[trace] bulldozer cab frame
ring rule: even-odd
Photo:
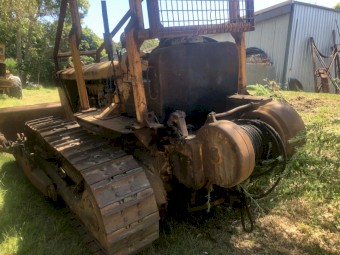
[[[54,56],[56,71],[59,71],[58,57],[72,56],[74,65],[81,108],[86,111],[90,106],[81,66],[80,54],[92,55],[96,55],[96,60],[99,61],[100,52],[105,48],[110,52],[110,40],[112,44],[112,37],[118,32],[125,22],[129,20],[128,24],[125,29],[125,34],[126,46],[130,68],[136,116],[138,125],[145,126],[145,117],[148,113],[148,106],[145,94],[142,73],[140,50],[139,50],[144,40],[155,38],[168,38],[205,35],[221,33],[230,33],[234,37],[238,53],[239,60],[238,89],[238,94],[246,94],[246,57],[244,32],[254,30],[254,4],[253,0],[226,0],[204,1],[146,0],[146,12],[143,11],[142,0],[129,0],[130,8],[117,25],[110,33],[108,30],[107,22],[106,5],[104,0],[102,2],[105,32],[105,41],[96,51],[88,52],[79,52],[78,47],[81,35],[81,28],[77,4],[77,0],[61,0],[60,13],[54,51]],[[59,49],[61,34],[66,13],[67,5],[69,3],[72,19],[72,28],[69,36],[69,40],[71,48],[71,53],[67,54],[59,53]],[[143,16],[143,12],[148,14],[149,28],[145,28],[146,19]]]

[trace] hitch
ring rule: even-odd
[[[7,140],[4,134],[0,132],[0,153],[7,153],[14,154],[14,148],[19,146],[21,144],[26,141],[26,136],[25,138],[24,134],[17,134],[17,140],[13,142],[14,141]]]

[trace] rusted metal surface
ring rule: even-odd
[[[171,201],[175,201],[176,209],[181,207],[182,195],[186,211],[209,210],[210,206],[227,202],[238,185],[246,180],[250,182],[255,174],[272,172],[281,157],[285,159],[287,149],[291,155],[294,149],[288,141],[304,128],[301,118],[289,107],[266,98],[241,95],[246,93],[244,31],[253,30],[253,0],[203,1],[147,0],[151,29],[145,29],[141,0],[129,0],[130,9],[113,31],[131,18],[125,30],[125,40],[126,54],[118,54],[118,60],[81,66],[78,47],[81,31],[75,0],[69,0],[73,25],[69,38],[75,67],[58,72],[58,77],[65,81],[60,85],[64,92],[64,104],[68,102],[75,112],[79,109],[78,96],[81,108],[89,109],[88,92],[91,98],[91,109],[74,114],[75,121],[67,121],[51,117],[45,117],[27,122],[27,140],[22,140],[16,156],[31,180],[45,195],[55,197],[56,193],[61,196],[105,251],[111,254],[134,254],[159,237],[159,215],[164,213]],[[179,38],[174,37],[224,32],[232,32],[237,44],[228,42],[220,43],[206,37],[198,36]],[[160,46],[149,54],[141,54],[140,49],[143,39],[156,37],[171,37],[160,41]],[[268,169],[258,169],[256,165],[268,160],[275,161]],[[100,99],[104,94],[110,97],[107,104]],[[181,18],[173,16],[182,12]],[[48,189],[52,184],[55,190]],[[110,105],[104,110],[99,108]]]
[[[0,89],[5,89],[13,87],[13,84],[11,80],[4,78],[0,77]]]
[[[148,76],[151,82],[146,85],[146,94],[148,101],[149,109],[155,112],[161,122],[173,111],[178,110],[185,112],[187,117],[200,113],[207,114],[212,111],[219,112],[225,111],[226,101],[227,96],[237,93],[238,87],[238,79],[239,61],[237,48],[234,43],[226,42],[221,43],[217,42],[201,43],[194,43],[176,44],[169,47],[160,47],[151,54],[149,62]]]
[[[247,190],[248,195],[250,194],[255,199],[263,198],[273,191],[280,181],[283,173],[286,168],[287,156],[284,143],[279,134],[275,130],[275,129],[266,123],[260,120],[243,119],[239,119],[234,122],[239,125],[247,134],[251,140],[254,148],[256,165],[253,172],[248,181],[242,188]]]
[[[301,118],[295,110],[287,103],[281,103],[273,101],[262,106],[252,111],[246,112],[240,117],[246,119],[258,119],[263,121],[273,127],[278,133],[283,141],[288,157],[291,157],[295,151],[295,147],[300,146],[304,143],[304,139],[292,142],[290,140],[295,138],[299,135],[303,135],[305,131],[305,126]]]
[[[79,51],[80,55],[89,56],[94,56],[96,55],[96,51],[94,50],[90,51]],[[72,53],[70,52],[64,52],[62,53],[58,53],[57,56],[59,58],[64,58],[71,57],[72,55]]]
[[[102,119],[98,118],[100,111],[91,111],[93,112],[83,113],[79,113],[74,116],[78,119],[76,120],[82,124],[82,125],[88,129],[101,134],[106,133],[111,133],[112,136],[117,135],[125,134],[129,134],[133,133],[133,132],[130,127],[135,123],[135,119],[122,116],[112,117],[114,118]],[[100,133],[99,130],[103,130]]]
[[[14,76],[7,70],[5,60],[5,46],[4,44],[0,44],[0,94],[6,94],[11,97],[15,97],[21,100],[22,96],[22,84],[20,79],[18,76]]]
[[[335,76],[336,79],[340,79],[340,57],[338,53],[337,56],[335,58],[334,70]],[[334,29],[332,32],[332,33],[334,49],[334,52],[339,52],[338,45],[336,42],[336,33]],[[335,93],[339,94],[340,92],[340,87],[336,88]]]
[[[102,13],[104,28],[104,41],[106,52],[108,56],[108,60],[111,61],[113,61],[113,48],[112,37],[109,30],[108,14],[107,11],[106,0],[103,0],[101,1]]]
[[[110,35],[113,38],[117,33],[123,26],[130,17],[131,16],[130,9],[122,18],[111,32]],[[104,41],[96,51],[96,62],[100,62],[100,54],[105,47],[105,44]]]
[[[210,1],[189,1],[182,3],[185,1],[167,0],[147,0],[150,30],[139,30],[139,38],[166,38],[184,36],[189,36],[210,34],[234,32],[242,32],[254,30],[254,9],[253,0],[228,0],[222,1],[218,0]]]
[[[335,69],[335,75],[339,74],[340,68],[338,65],[339,59],[339,52],[337,48],[337,44],[334,45],[332,52],[330,56],[326,56],[320,52],[315,43],[313,37],[310,37],[310,41],[312,52],[313,67],[314,81],[314,86],[315,92],[321,92],[329,93],[330,91],[328,80],[330,80],[334,87],[336,92],[340,92],[340,82],[332,76],[330,71],[334,63]],[[328,66],[325,61],[326,57],[331,59],[331,60]],[[318,61],[322,66],[318,68],[316,63]],[[318,78],[320,78],[320,82],[318,84]]]
[[[159,38],[166,37],[172,37],[229,32],[240,33],[253,28],[253,0],[207,1],[188,1],[187,6],[183,3],[173,2],[169,3],[162,0],[149,0],[147,3],[150,22],[150,29],[144,29],[144,19],[140,0],[130,0],[130,9],[121,21],[127,20],[129,16],[132,16],[126,30],[126,45],[129,61],[129,78],[132,83],[134,101],[137,120],[140,126],[143,126],[144,121],[143,117],[148,111],[147,103],[144,90],[139,48],[143,40],[149,38],[157,34]],[[80,88],[84,87],[79,76],[81,71],[78,63],[76,75],[72,74],[73,70],[68,70],[59,74],[61,78],[72,79],[76,76]],[[243,61],[239,61],[239,68],[240,72],[239,77],[239,91],[244,94],[246,82]],[[74,32],[78,38],[79,31],[77,15],[74,14],[74,3],[70,1],[71,12],[74,17]],[[79,93],[81,101],[82,108],[87,108],[85,90],[81,88]],[[243,40],[240,40],[239,53],[244,52],[244,45]],[[145,33],[150,35],[142,38],[135,35]],[[87,79],[98,78],[98,75],[90,75]],[[205,7],[209,7],[209,16]],[[180,15],[175,18],[175,14]],[[160,28],[158,24],[163,24]],[[159,29],[156,32],[155,28]]]
[[[135,107],[136,117],[137,120],[140,125],[144,125],[144,117],[148,111],[146,98],[144,89],[142,68],[140,55],[138,42],[135,36],[135,32],[136,32],[134,23],[130,23],[130,27],[127,28],[126,33],[126,48],[128,52],[129,67],[131,72],[130,74],[131,78],[133,94]]]
[[[170,116],[167,122],[168,126],[174,129],[174,130],[178,135],[179,136],[184,138],[188,137],[188,131],[187,126],[185,120],[185,116],[186,118],[185,112],[181,111],[174,111]]]
[[[114,60],[114,67],[113,67],[111,62],[109,61],[104,61],[106,62],[95,63],[83,66],[82,67],[83,74],[85,80],[96,80],[107,79],[110,74],[113,75],[112,68],[118,68],[118,62]],[[75,80],[76,78],[75,68],[68,68],[58,72],[57,74],[60,79],[67,80]]]
[[[20,106],[8,108],[0,108],[0,129],[5,135],[8,139],[12,140],[16,140],[17,136],[17,133],[23,133],[25,129],[25,122],[33,119],[45,117],[49,116],[53,116],[62,118],[64,117],[64,113],[60,103],[43,103],[45,104],[40,104],[29,106]]]
[[[238,94],[247,94],[246,87],[247,82],[246,69],[246,55],[245,38],[245,34],[243,33],[232,33],[233,38],[234,37],[238,52],[239,60],[238,82]]]
[[[195,190],[199,190],[205,186],[207,182],[206,174],[204,171],[204,165],[203,148],[202,142],[195,137],[192,136],[185,139],[185,141],[178,145],[176,151],[170,155],[171,162],[173,174],[178,178],[179,182],[183,184],[187,187]]]
[[[154,194],[143,168],[136,162],[134,158],[120,149],[109,144],[107,140],[97,138],[87,132],[74,122],[65,122],[52,117],[27,122],[31,139],[36,136],[35,141],[41,141],[41,146],[51,152],[60,163],[56,165],[51,164],[44,160],[40,155],[32,154],[37,165],[43,168],[45,173],[55,186],[57,191],[80,219],[91,233],[98,241],[103,249],[110,254],[134,254],[157,238],[159,234],[158,224],[159,216]],[[19,161],[27,160],[27,156],[19,153],[15,154]],[[65,180],[66,175],[72,179],[74,184]],[[32,181],[36,186],[41,187],[36,181]],[[60,175],[60,170],[65,173]]]
[[[251,175],[255,165],[255,157],[253,145],[249,137],[239,126],[232,122],[223,120],[204,125],[198,132],[198,138],[202,143],[203,165],[206,178],[218,186],[228,188],[235,186],[245,180]]]
[[[55,66],[55,72],[59,71],[58,55],[60,44],[62,33],[64,25],[64,21],[65,19],[68,0],[61,0],[60,5],[60,9],[59,14],[58,23],[55,40],[53,53],[53,57]]]
[[[88,95],[86,89],[85,82],[82,70],[82,64],[80,59],[80,55],[78,47],[80,42],[81,36],[81,28],[79,14],[78,9],[77,0],[69,0],[72,22],[72,27],[69,36],[69,41],[71,49],[72,57],[72,61],[74,65],[76,72],[75,72],[80,103],[82,110],[86,110],[90,108]]]
[[[79,52],[78,49],[78,45],[76,41],[76,36],[75,34],[71,34],[69,38],[71,47],[73,61],[75,70],[76,70],[75,73],[80,102],[81,107],[84,111],[90,108],[85,82],[83,75],[82,70]]]
[[[25,175],[32,184],[45,196],[50,198],[55,201],[57,198],[57,193],[54,186],[52,181],[43,170],[34,163],[34,158],[30,156],[27,152],[23,147],[17,147],[14,149],[14,153],[16,160],[17,163],[24,173]]]
[[[12,142],[8,141],[3,133],[0,132],[0,152],[2,152],[11,153],[12,151]]]

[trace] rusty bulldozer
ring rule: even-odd
[[[8,70],[6,70],[5,57],[5,45],[0,43],[0,94],[3,94],[20,99],[22,98],[22,86],[20,78],[11,74],[10,74]]]
[[[105,31],[105,43],[95,52],[79,52],[78,47],[81,31],[76,0],[62,0],[54,53],[58,83],[65,117],[46,116],[25,122],[25,130],[15,142],[6,142],[20,166],[33,184],[46,196],[54,200],[62,198],[97,241],[104,252],[110,254],[134,254],[146,247],[159,237],[159,222],[171,206],[183,207],[188,213],[203,210],[209,210],[211,206],[230,203],[230,196],[245,197],[240,184],[255,198],[260,198],[272,191],[280,179],[289,158],[293,155],[296,144],[288,142],[306,127],[292,106],[266,97],[257,97],[247,94],[245,69],[246,65],[245,33],[254,29],[254,0],[179,1],[171,0],[129,0],[130,8],[114,29],[109,31],[105,1],[101,1]],[[69,38],[71,50],[69,54],[59,52],[59,45],[66,9],[70,6],[73,26]],[[112,36],[127,22],[122,42],[125,51],[118,52],[115,57],[112,48]],[[149,53],[142,55],[140,48],[144,40],[159,38],[159,46]],[[231,33],[235,42],[217,42],[208,36],[216,33]],[[74,67],[59,71],[58,57],[72,56]],[[83,66],[79,58],[82,53],[96,55],[98,62]],[[108,54],[108,61],[99,62],[100,52],[105,48]]]

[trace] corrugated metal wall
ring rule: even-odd
[[[313,37],[317,46],[322,53],[326,55],[331,55],[331,48],[333,44],[332,31],[336,30],[336,42],[340,44],[336,21],[337,21],[340,27],[340,13],[332,10],[300,3],[294,3],[294,11],[292,23],[291,40],[290,39],[289,53],[287,65],[287,72],[286,79],[293,78],[297,78],[302,84],[305,91],[314,91],[313,67],[311,53],[311,47],[308,38]],[[329,80],[329,82],[333,93],[334,91],[334,87]],[[334,74],[334,68],[332,68],[332,74]],[[330,60],[326,60],[327,65]]]
[[[312,63],[311,48],[309,38],[313,37],[319,50],[326,55],[330,55],[333,42],[332,31],[336,30],[336,43],[340,43],[340,37],[338,33],[337,22],[340,28],[340,13],[331,9],[305,3],[288,1],[275,7],[260,12],[255,15],[255,31],[246,33],[246,47],[257,47],[266,52],[272,61],[275,68],[276,77],[276,81],[286,86],[289,79],[292,78],[298,79],[302,84],[305,91],[314,91],[313,65]],[[217,40],[222,41],[228,40],[234,41],[231,35],[227,34],[221,34],[212,37]],[[335,92],[334,85],[329,81],[331,91]],[[328,66],[330,60],[327,58],[325,61]],[[334,75],[334,66],[331,70],[332,75]],[[294,9],[292,14],[291,10],[292,4]],[[318,67],[322,67],[318,62]],[[290,18],[291,20],[291,28],[290,25]]]
[[[246,47],[256,47],[261,49],[266,52],[268,56],[271,60],[275,69],[275,78],[278,82],[282,81],[284,66],[286,43],[287,45],[288,29],[289,20],[290,14],[285,14],[264,21],[256,22],[255,27],[255,31],[249,32],[246,33]],[[233,37],[229,34],[221,34],[211,35],[210,37],[218,41],[230,41],[234,42]],[[248,84],[252,83],[251,79],[248,79]]]
[[[261,49],[266,52],[275,67],[276,79],[279,83],[282,81],[284,67],[285,53],[288,35],[289,14],[285,14],[271,19],[255,23],[255,31],[250,32],[246,33],[246,47],[256,47]]]

